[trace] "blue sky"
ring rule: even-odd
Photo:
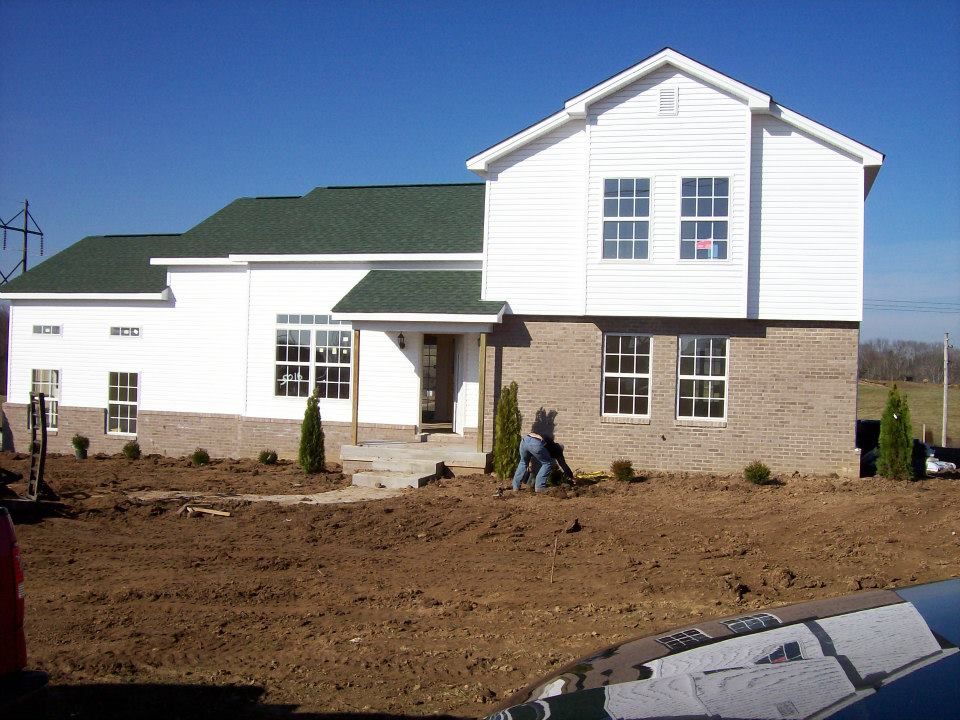
[[[4,0],[0,4],[0,101],[0,218],[9,219],[26,196],[46,234],[48,254],[91,234],[184,231],[238,196],[301,194],[318,185],[472,181],[477,178],[464,167],[465,158],[560,107],[563,100],[667,45],[771,94],[776,100],[886,153],[888,158],[866,205],[866,298],[960,304],[960,2],[707,2],[679,3],[457,2],[36,2]],[[960,314],[867,311],[862,336],[938,340],[946,329],[960,340]],[[0,268],[7,272],[18,260],[17,249],[0,252]]]

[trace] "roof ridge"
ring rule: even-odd
[[[459,183],[426,183],[404,184],[355,185],[331,186],[319,186],[313,190],[324,189],[334,190],[349,189],[371,189],[394,188],[434,187],[447,187],[470,186],[484,185],[484,182],[461,182]]]
[[[129,234],[123,233],[125,234],[109,234],[89,236],[90,237],[116,238],[127,237],[179,237],[184,233],[139,233]]]
[[[252,199],[259,200],[286,199],[300,199],[303,197],[298,195],[292,196],[254,196]],[[247,197],[245,198],[237,198],[240,199],[251,199]]]

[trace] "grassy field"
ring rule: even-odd
[[[914,436],[919,439],[924,422],[931,433],[934,444],[941,443],[942,385],[908,382],[896,382],[898,388],[906,394],[910,410]],[[859,385],[858,418],[877,419],[881,418],[889,389],[893,382],[884,383],[861,381]],[[949,390],[948,411],[948,437],[953,440],[947,444],[954,446],[960,444],[960,385],[951,385]]]

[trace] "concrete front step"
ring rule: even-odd
[[[436,460],[412,460],[392,459],[390,460],[375,460],[370,463],[370,470],[375,471],[397,472],[404,473],[419,473],[426,476],[439,477],[443,475],[444,471],[444,462]]]
[[[466,448],[440,443],[384,443],[367,445],[345,445],[341,447],[340,457],[342,462],[356,461],[369,463],[382,461],[387,462],[415,461],[441,462],[447,466],[474,468],[481,472],[487,465],[489,454]]]
[[[356,486],[374,488],[379,487],[396,489],[401,488],[419,488],[436,477],[432,474],[428,475],[419,472],[411,473],[384,471],[369,471],[355,473],[351,483]]]

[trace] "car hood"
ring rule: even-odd
[[[514,696],[503,709],[489,716],[489,720],[674,718],[714,720],[721,718],[857,718],[952,717],[960,703],[960,578],[891,591],[875,591],[701,623],[693,627],[618,644],[571,665]]]

